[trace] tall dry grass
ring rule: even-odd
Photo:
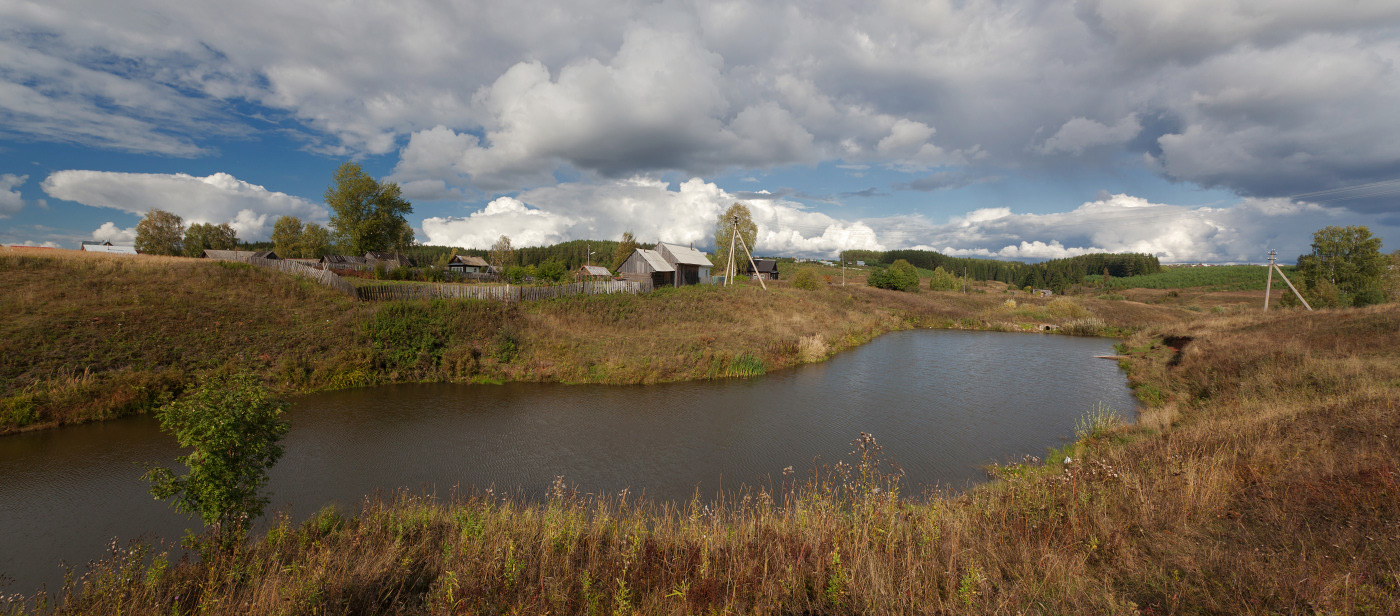
[[[1390,614],[1400,601],[1400,306],[1229,317],[1168,324],[1135,334],[1123,343],[1134,386],[1150,403],[1135,426],[1118,426],[1089,416],[1078,442],[1040,460],[992,467],[996,481],[960,494],[905,495],[896,471],[881,463],[873,439],[857,438],[849,461],[768,493],[761,489],[679,505],[638,502],[625,494],[579,495],[559,481],[547,502],[532,503],[487,492],[441,502],[408,496],[366,503],[352,518],[327,511],[299,525],[284,520],[254,544],[198,562],[146,565],[149,549],[119,550],[76,585],[40,598],[38,613],[360,614],[365,613],[751,614],[1070,613]]]

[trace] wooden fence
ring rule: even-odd
[[[612,281],[583,282],[541,287],[527,286],[496,285],[409,284],[379,285],[360,287],[356,290],[360,299],[367,300],[452,299],[480,299],[512,302],[548,299],[581,294],[593,295],[617,293],[637,294],[651,292],[653,288],[649,282]]]
[[[356,287],[333,272],[286,260],[273,260],[248,256],[234,259],[215,259],[247,263],[311,279],[351,297],[363,300],[458,299],[480,299],[512,302],[548,299],[581,294],[595,295],[617,293],[639,294],[651,292],[653,288],[649,280],[639,282],[618,280],[579,282],[554,286],[534,287],[535,286],[436,284],[390,284]]]
[[[287,273],[307,278],[336,290],[350,297],[358,297],[355,286],[351,284],[332,272],[312,267],[301,263],[284,260],[275,260],[249,256],[235,259],[215,259],[247,263],[252,265],[274,269]]]

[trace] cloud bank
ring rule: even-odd
[[[185,174],[151,174],[74,170],[52,172],[40,186],[50,196],[91,206],[114,209],[141,216],[151,209],[161,209],[181,216],[186,224],[201,223],[230,223],[244,241],[269,239],[273,223],[281,215],[297,216],[305,220],[324,221],[328,216],[325,208],[304,199],[245,182],[225,173],[216,173],[206,177],[198,177]],[[98,232],[113,233],[104,225]]]
[[[687,177],[826,161],[924,174],[951,171],[977,177],[1067,163],[1145,166],[1168,178],[1264,199],[1400,177],[1400,115],[1392,112],[1400,98],[1400,3],[1384,0],[1275,2],[1120,0],[1047,3],[1031,0],[856,3],[553,1],[488,2],[247,0],[235,12],[180,0],[131,0],[119,3],[21,0],[0,7],[0,136],[178,156],[206,155],[211,139],[268,130],[292,134],[310,149],[342,156],[398,154],[394,178],[415,198],[504,193],[584,179],[602,182],[669,171]],[[1341,205],[1372,213],[1394,207],[1386,199],[1360,198]]]
[[[23,208],[24,202],[18,187],[24,184],[28,179],[28,175],[2,174],[0,178],[0,218],[5,218],[17,213]]]

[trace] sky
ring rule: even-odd
[[[1400,8],[1395,0],[1159,0],[847,2],[718,2],[601,0],[496,2],[233,0],[217,3],[182,0],[0,0],[0,243],[75,247],[84,239],[131,243],[137,221],[152,207],[174,212],[189,222],[231,223],[244,240],[266,240],[280,215],[327,223],[330,215],[322,197],[340,163],[353,160],[377,178],[398,183],[414,207],[409,219],[421,243],[483,248],[505,234],[518,246],[621,236],[711,247],[716,218],[733,202],[746,203],[759,227],[757,254],[828,258],[843,249],[929,248],[949,255],[1038,260],[1096,252],[1146,252],[1166,262],[1262,262],[1274,248],[1289,262],[1308,251],[1312,232],[1327,225],[1367,225],[1391,250],[1400,249]]]

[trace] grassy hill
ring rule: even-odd
[[[665,289],[646,295],[581,296],[510,305],[481,301],[356,302],[303,279],[245,265],[184,258],[99,255],[72,251],[0,249],[0,304],[0,354],[0,433],[142,413],[177,395],[203,375],[216,370],[253,370],[279,391],[287,393],[416,381],[492,382],[518,380],[576,383],[640,383],[750,375],[822,359],[888,331],[919,326],[1012,330],[1073,323],[1079,333],[1118,332],[1190,314],[1180,308],[1090,300],[1051,302],[1019,296],[1014,309],[1000,293],[897,293],[856,285],[800,291],[778,282],[767,293],[754,285]]]
[[[1201,267],[1168,266],[1156,274],[1112,278],[1109,286],[1118,289],[1185,289],[1192,288],[1211,291],[1264,291],[1266,284],[1266,267],[1252,265],[1230,265]],[[1279,266],[1297,286],[1301,281],[1295,274],[1296,266]],[[1101,284],[1103,275],[1086,276],[1086,284]],[[1286,286],[1275,273],[1274,280],[1275,288]]]

